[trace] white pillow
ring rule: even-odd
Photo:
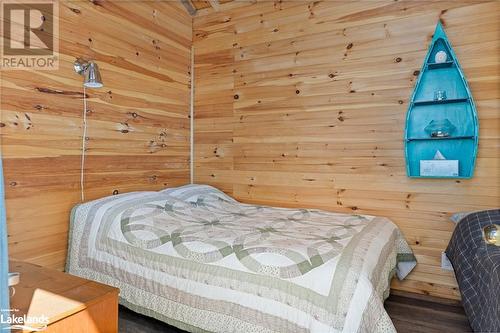
[[[190,184],[182,186],[173,188],[168,188],[159,192],[164,193],[183,201],[190,202],[197,202],[201,198],[216,197],[226,201],[232,202],[236,202],[234,199],[227,195],[223,192],[214,187],[209,185],[195,184]]]

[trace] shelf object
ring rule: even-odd
[[[406,119],[405,138],[405,150],[407,173],[408,177],[423,178],[472,178],[474,170],[478,144],[478,120],[475,106],[470,89],[454,52],[440,23],[438,23],[431,43],[410,101]],[[432,160],[434,155],[438,150],[443,153],[446,159],[459,161],[459,173],[457,177],[425,176],[420,176],[420,160]],[[433,121],[438,122],[448,119],[455,128],[451,136],[437,137],[431,137],[424,129]],[[435,62],[437,52],[446,52],[446,61],[439,63]],[[447,99],[438,100],[434,99],[436,91],[444,91]]]

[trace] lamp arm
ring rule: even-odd
[[[74,69],[76,73],[80,75],[84,75],[89,66],[89,62],[84,60],[80,58],[78,58],[74,63]]]

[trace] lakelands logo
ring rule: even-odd
[[[29,331],[31,332],[33,331],[37,332],[46,330],[49,323],[49,319],[46,315],[36,316],[23,315],[21,316],[15,314],[20,311],[17,309],[13,309],[9,310],[2,310],[0,314],[0,323],[5,325],[5,329]]]
[[[58,19],[59,11],[58,0],[1,0],[2,34],[2,49],[1,70],[16,69],[45,69],[50,70],[58,68],[58,44],[59,24]]]

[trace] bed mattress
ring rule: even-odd
[[[341,214],[312,209],[290,209],[243,204],[212,187],[204,185],[190,185],[157,192],[135,192],[104,198],[76,206],[72,211],[67,269],[69,273],[108,284],[120,288],[120,303],[135,311],[158,319],[188,331],[201,332],[396,332],[383,306],[384,299],[388,296],[390,280],[395,273],[402,280],[415,265],[415,258],[399,230],[389,219],[374,216]]]

